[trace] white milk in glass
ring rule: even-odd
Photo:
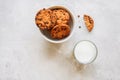
[[[74,49],[74,55],[77,60],[78,61],[83,64],[87,64],[93,62],[95,59],[97,55],[97,48],[96,47],[92,42],[88,41],[81,41],[78,43],[77,44]]]

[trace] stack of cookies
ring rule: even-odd
[[[70,15],[66,10],[59,8],[57,9],[43,9],[39,11],[36,15],[35,20],[36,25],[40,28],[38,29],[44,30],[46,30],[50,31],[50,36],[54,39],[62,39],[68,36],[69,35],[71,30],[69,24],[70,19]]]

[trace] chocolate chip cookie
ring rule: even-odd
[[[70,16],[68,12],[66,10],[62,9],[57,9],[52,11],[54,12],[52,13],[55,13],[57,17],[57,24],[68,24],[69,20],[70,20]]]
[[[83,16],[85,24],[89,32],[91,32],[94,26],[94,20],[89,16],[88,15],[84,15],[84,18]]]
[[[51,37],[55,39],[61,39],[67,37],[70,33],[70,26],[69,26],[65,24],[60,24],[56,25],[56,26],[52,28],[51,33]]]
[[[40,10],[36,15],[35,20],[36,25],[42,30],[49,29],[53,28],[55,24],[57,19],[55,14],[49,9],[42,9],[44,10]]]

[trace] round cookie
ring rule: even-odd
[[[40,10],[36,15],[35,21],[37,26],[42,30],[49,29],[53,28],[56,22],[56,15],[54,14],[53,13],[50,9],[42,9],[44,10]]]
[[[55,39],[61,39],[67,37],[70,33],[70,26],[69,26],[65,24],[58,24],[60,25],[56,25],[56,26],[52,28],[51,33],[51,37]]]
[[[70,15],[69,14],[66,10],[62,9],[57,9],[52,11],[54,12],[52,13],[55,13],[57,17],[57,24],[67,24],[68,23],[70,19]]]

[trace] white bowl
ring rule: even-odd
[[[70,20],[69,25],[71,30],[69,35],[66,37],[62,39],[54,39],[50,36],[50,32],[47,30],[41,30],[40,28],[40,32],[44,39],[50,42],[55,43],[61,43],[66,41],[72,36],[74,27],[74,19],[72,14],[69,10],[62,6],[53,6],[48,9],[63,9],[67,11],[70,15]]]

